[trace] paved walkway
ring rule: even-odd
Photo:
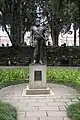
[[[69,118],[67,116],[66,108],[71,104],[76,102],[79,101],[80,95],[80,94],[79,94],[73,89],[69,87],[62,85],[58,85],[48,84],[48,85],[53,91],[55,95],[52,96],[50,95],[39,97],[41,96],[27,96],[23,97],[22,95],[23,89],[27,88],[26,87],[26,84],[20,84],[18,85],[6,87],[1,90],[0,91],[0,100],[4,100],[3,101],[11,103],[11,104],[17,108],[17,120],[69,120]]]

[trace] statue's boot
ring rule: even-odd
[[[39,62],[40,64],[44,64],[41,59]]]
[[[32,63],[32,65],[36,64],[36,60],[35,59]]]

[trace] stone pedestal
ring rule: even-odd
[[[29,95],[43,94],[49,94],[50,93],[50,89],[48,87],[47,89],[46,80],[46,65],[34,64],[35,65],[30,65],[29,68],[29,76],[30,74],[29,82],[29,86],[27,86],[26,90],[26,94],[28,95],[31,94]]]

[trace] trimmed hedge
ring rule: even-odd
[[[46,56],[47,65],[50,66],[57,66],[55,65],[60,66],[80,66],[80,47],[77,46],[77,47],[72,46],[74,47],[69,46],[71,47],[60,47],[46,46],[46,52],[44,53]],[[3,48],[5,47],[0,47],[0,65],[4,65],[5,66],[10,64],[8,63],[10,59],[11,65],[21,66],[22,65],[26,65],[28,66],[31,62],[32,61],[34,48],[33,48],[29,46],[24,46],[26,47],[9,47]]]
[[[70,119],[71,117],[71,120],[80,120],[80,102],[75,104],[70,105],[67,109],[67,114]]]

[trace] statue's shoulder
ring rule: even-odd
[[[32,26],[30,30],[33,31],[37,29],[37,27],[36,26]]]
[[[42,26],[41,27],[42,31],[45,32],[46,31],[46,27]]]
[[[46,29],[42,26],[40,26],[39,29],[43,30]]]
[[[34,25],[32,28],[33,31],[36,31],[37,29],[36,25],[35,27]]]

